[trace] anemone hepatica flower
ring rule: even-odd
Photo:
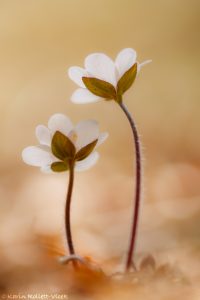
[[[134,151],[136,158],[136,166],[134,208],[130,240],[126,264],[126,270],[128,271],[132,265],[132,260],[136,244],[136,236],[138,224],[141,189],[141,155],[139,135],[138,134],[136,125],[132,116],[123,102],[123,94],[131,87],[134,82],[136,77],[142,66],[152,61],[149,60],[139,64],[136,59],[137,55],[135,49],[127,48],[121,51],[116,57],[115,61],[111,60],[108,56],[102,53],[96,53],[88,55],[85,60],[85,68],[81,68],[76,66],[69,68],[68,73],[69,77],[80,87],[72,94],[71,101],[75,103],[87,103],[96,102],[103,98],[106,100],[114,100],[120,107],[125,114],[131,127],[134,144]]]
[[[75,170],[80,171],[85,170],[93,166],[99,158],[98,152],[96,152],[96,148],[107,138],[108,134],[106,133],[99,133],[98,123],[93,120],[82,121],[74,127],[70,119],[66,116],[62,114],[54,114],[49,120],[48,127],[39,124],[36,128],[36,134],[39,144],[38,146],[31,146],[24,149],[22,155],[24,162],[30,165],[40,167],[43,172],[52,172],[50,171],[58,172],[67,171],[69,168],[71,163],[75,164]]]
[[[150,62],[150,60],[144,62],[140,64],[136,61],[137,54],[135,50],[130,48],[126,48],[121,51],[116,57],[115,61],[111,60],[108,56],[102,53],[94,53],[87,56],[84,64],[85,68],[74,66],[69,68],[68,73],[70,79],[74,81],[79,87],[73,94],[71,98],[72,102],[81,104],[99,101],[102,97],[106,100],[116,100],[117,102],[121,102],[121,98],[124,93],[130,88],[134,81],[138,73],[143,65]]]
[[[88,169],[95,164],[99,156],[95,149],[103,142],[104,142],[108,135],[107,133],[99,133],[98,123],[93,120],[81,121],[74,127],[70,119],[66,116],[62,114],[55,114],[48,120],[48,127],[42,125],[36,126],[36,136],[39,142],[39,146],[31,146],[24,149],[22,155],[24,162],[30,165],[40,167],[42,171],[48,171],[61,172],[69,170],[69,180],[65,210],[65,227],[66,235],[70,256],[64,259],[67,261],[72,260],[75,268],[78,265],[76,261],[81,259],[75,255],[75,251],[72,239],[70,219],[70,212],[71,202],[74,180],[74,170],[80,171]]]

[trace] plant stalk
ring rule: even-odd
[[[71,229],[71,201],[73,188],[74,180],[74,162],[71,162],[69,165],[69,181],[67,195],[66,199],[65,216],[65,225],[66,235],[68,246],[70,256],[75,254],[75,251],[72,238]],[[74,267],[78,266],[77,265],[77,264],[74,260],[73,263]]]
[[[132,225],[130,239],[126,264],[126,271],[128,271],[133,264],[134,267],[134,256],[136,245],[137,232],[139,220],[140,196],[141,198],[141,153],[139,136],[137,130],[135,123],[132,117],[127,108],[123,103],[124,102],[120,101],[119,104],[121,108],[125,114],[130,124],[132,130],[134,142],[136,159],[136,176],[135,193],[135,197],[134,208]]]

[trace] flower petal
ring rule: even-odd
[[[95,149],[100,145],[108,138],[109,134],[106,132],[102,133],[101,133],[98,138],[97,145],[96,143]]]
[[[66,116],[62,114],[58,113],[56,114],[55,114],[49,119],[48,123],[48,126],[53,136],[56,131],[59,131],[63,134],[67,136],[69,132],[73,129],[73,125],[70,119]]]
[[[87,78],[88,74],[87,71],[84,69],[80,67],[74,66],[72,67],[70,67],[68,71],[68,74],[71,80],[73,81],[79,86],[83,88],[85,88],[85,86],[82,80],[82,77],[86,76]]]
[[[120,52],[119,53],[116,58],[115,63],[119,74],[119,78],[117,79],[120,79],[125,72],[129,69],[135,64],[137,55],[135,50],[130,48],[125,48],[127,49],[124,49]]]
[[[44,173],[45,173],[49,174],[54,173],[51,168],[51,165],[46,165],[44,166],[43,166],[39,169]]]
[[[92,103],[100,101],[101,98],[93,94],[88,90],[86,88],[82,89],[84,88],[80,88],[76,90],[74,90],[76,91],[72,94],[71,99],[72,102],[77,104],[81,104]]]
[[[138,64],[138,73],[140,71],[143,66],[152,62],[152,60],[147,60],[143,62],[139,64],[138,62],[137,66]]]
[[[90,77],[93,76],[96,78],[106,81],[110,83],[115,86],[116,86],[117,81],[116,74],[116,70],[114,62],[107,56],[105,54],[101,53],[93,53],[95,54],[91,54],[85,58],[85,67],[88,72]]]
[[[37,138],[40,143],[40,144],[50,146],[51,142],[51,135],[49,130],[46,126],[42,125],[38,125],[36,128],[36,129],[35,133]]]
[[[81,161],[77,162],[76,161],[75,170],[78,171],[84,171],[90,168],[98,161],[99,157],[99,156],[98,152],[94,152],[92,153],[85,159]]]
[[[52,152],[46,150],[46,149],[39,146],[32,146],[25,148],[22,153],[22,158],[24,162],[30,165],[35,166],[41,167],[47,165],[51,164],[56,158],[54,160],[54,156],[50,153]]]
[[[77,135],[76,145],[76,149],[78,150],[82,148],[97,139],[98,139],[99,135],[99,130],[98,123],[94,120],[85,120],[87,121],[82,121],[77,124],[75,128],[75,131]]]

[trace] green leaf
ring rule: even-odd
[[[75,147],[69,138],[60,132],[58,131],[57,130],[53,137],[51,145],[52,152],[55,156],[61,160],[72,158],[74,158],[76,150]]]
[[[125,72],[125,73],[120,79],[118,82],[117,87],[117,95],[121,96],[122,95],[131,87],[136,77],[137,73],[137,63],[135,63],[129,70]]]
[[[75,157],[76,160],[80,161],[84,159],[89,156],[94,149],[97,143],[98,139],[96,139],[96,140],[85,146],[78,151]]]
[[[66,163],[68,162],[55,162],[51,164],[51,167],[52,171],[57,172],[63,172],[68,170],[69,168],[68,164]]]
[[[83,81],[88,90],[97,96],[104,98],[108,100],[116,99],[116,91],[114,86],[106,81],[95,78],[89,77],[82,77],[82,81]]]

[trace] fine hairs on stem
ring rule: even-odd
[[[136,162],[136,181],[135,198],[134,209],[132,226],[130,239],[130,243],[129,245],[127,258],[126,265],[126,270],[128,271],[132,265],[134,265],[133,257],[135,252],[136,244],[137,231],[139,219],[140,198],[141,194],[141,153],[139,136],[137,130],[136,126],[132,117],[125,105],[124,105],[122,101],[120,101],[119,104],[121,108],[125,114],[128,120],[132,130],[135,148]]]

